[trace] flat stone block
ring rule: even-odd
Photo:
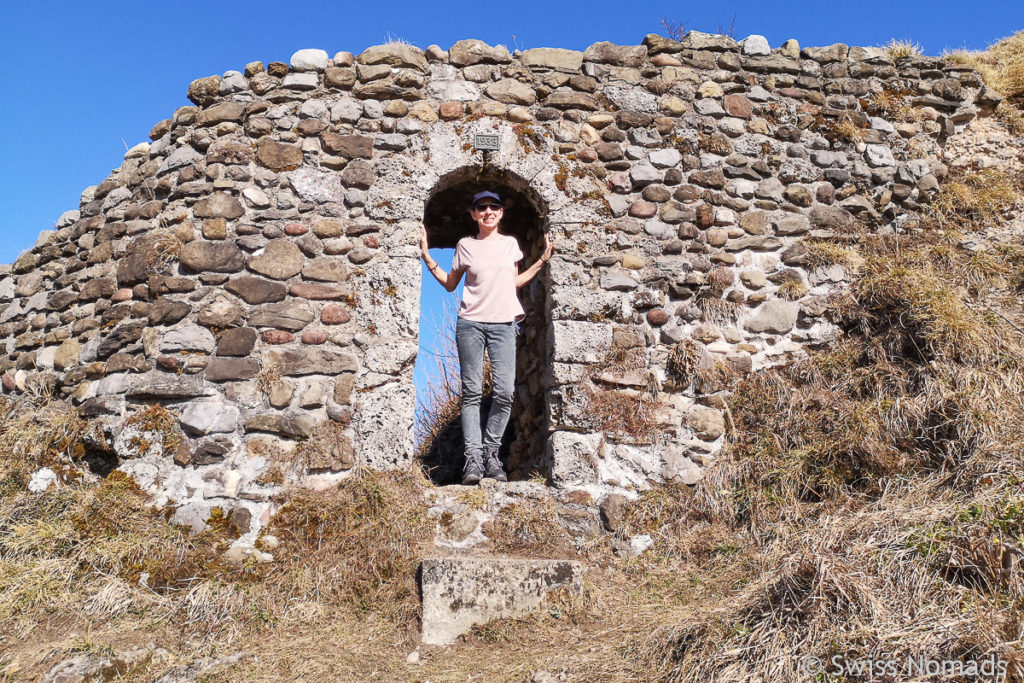
[[[432,558],[423,560],[421,582],[423,606],[422,643],[440,645],[450,644],[477,624],[483,624],[497,618],[521,616],[538,607],[549,591],[564,588],[577,593],[581,590],[582,567],[579,562],[563,560],[536,560],[493,558]]]

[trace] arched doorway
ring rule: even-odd
[[[547,398],[549,379],[549,281],[544,272],[518,292],[526,317],[521,323],[517,343],[516,388],[511,417],[502,441],[501,456],[511,480],[523,480],[539,475],[547,478],[550,469],[545,460],[548,421]],[[467,211],[470,198],[477,192],[487,189],[500,193],[506,206],[501,231],[516,237],[524,254],[520,268],[525,269],[537,260],[543,252],[547,207],[526,181],[510,171],[482,166],[469,166],[452,171],[439,179],[425,203],[423,220],[431,249],[454,249],[459,239],[477,231]],[[433,418],[438,421],[432,430],[432,440],[420,444],[419,454],[431,478],[440,485],[459,481],[463,460],[463,442],[457,399],[451,391],[446,398],[454,403],[434,412]],[[436,281],[428,281],[421,295],[421,310],[428,311],[441,296],[449,296]],[[491,404],[486,385],[480,414],[484,420]],[[458,392],[457,365],[454,373],[448,375],[448,386]],[[449,311],[448,330],[439,331],[454,336],[454,311]]]

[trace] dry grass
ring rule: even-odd
[[[1014,135],[1020,136],[1024,135],[1024,113],[1018,108],[1004,101],[999,104],[995,111],[995,117],[1004,124],[1009,132]]]
[[[809,291],[809,287],[805,282],[798,280],[785,280],[778,286],[777,293],[780,297],[791,301],[795,301],[805,296]]]
[[[809,252],[806,264],[808,268],[813,269],[835,265],[842,265],[855,275],[864,264],[864,259],[857,250],[833,241],[821,239],[806,239],[803,244],[808,248]]]
[[[733,323],[743,309],[743,305],[722,298],[712,290],[697,296],[695,303],[701,311],[701,320],[708,323],[720,325]]]
[[[684,339],[672,348],[667,359],[667,375],[678,391],[692,387],[698,394],[708,394],[724,390],[733,386],[739,377],[731,365],[714,359],[710,355],[702,353],[700,347],[692,340]]]
[[[146,255],[146,263],[156,272],[166,272],[172,263],[178,261],[181,251],[186,243],[192,239],[192,228],[187,225],[180,225],[173,228],[167,227],[162,227],[154,231],[148,245],[149,249]]]
[[[280,459],[279,464],[287,470],[297,470],[296,474],[304,474],[311,471],[322,470],[338,471],[351,468],[355,464],[354,451],[350,440],[345,433],[345,428],[337,422],[325,421],[316,427],[309,438],[299,443],[295,449]]]
[[[962,173],[948,179],[941,187],[937,197],[930,208],[940,221],[952,225],[961,230],[965,227],[986,228],[1000,219],[1006,211],[1020,201],[1021,196],[1017,186],[1005,173],[993,169],[989,169],[974,173]]]
[[[563,557],[575,555],[574,544],[571,535],[557,522],[558,507],[547,497],[506,506],[486,526],[484,532],[492,541],[496,551],[505,554],[529,557]]]
[[[890,60],[895,61],[903,58],[919,56],[923,54],[922,46],[908,39],[892,39],[882,47],[885,51],[886,55]]]
[[[987,85],[998,91],[1013,105],[1019,109],[1024,101],[1024,30],[998,41],[983,51],[958,50],[944,53],[943,57],[948,61],[969,66],[977,70]]]
[[[854,143],[861,141],[864,136],[863,130],[847,118],[834,125],[832,129],[836,138],[847,142]]]
[[[872,115],[879,116],[895,122],[914,122],[918,116],[914,109],[907,103],[905,93],[889,90],[882,90],[871,95],[861,102],[865,111]]]
[[[266,639],[270,629],[304,627],[333,619],[354,624],[383,622],[387,638],[405,641],[414,635],[418,610],[416,570],[432,531],[419,496],[427,485],[418,472],[396,473],[355,472],[334,491],[296,493],[268,530],[278,534],[273,565],[227,565],[221,556],[233,538],[224,515],[215,508],[208,531],[193,535],[168,523],[130,479],[116,471],[100,483],[52,488],[44,494],[17,493],[0,501],[0,642],[16,637],[15,659],[0,657],[0,667],[35,662],[45,670],[69,650],[34,646],[27,634],[40,632],[56,621],[108,635],[100,641],[130,642],[136,628],[147,641],[155,637],[167,647],[180,648],[190,659],[211,655],[210,645],[192,645],[191,638],[212,642],[222,654],[234,653],[247,638]],[[367,630],[361,637],[379,649],[380,641]],[[58,629],[48,642],[62,639],[67,627]],[[159,678],[156,667],[145,680]],[[190,640],[178,642],[185,632]]]
[[[159,404],[152,404],[135,413],[124,420],[123,427],[134,427],[143,433],[155,433],[159,435],[163,452],[168,454],[173,453],[182,440],[177,428],[178,418],[165,407]],[[136,448],[139,454],[145,454],[149,449],[149,445],[143,437],[137,437]]]
[[[945,362],[986,363],[997,357],[1003,344],[1000,337],[985,321],[982,315],[968,307],[955,290],[948,284],[943,272],[926,262],[922,263],[918,252],[911,252],[894,258],[877,257],[869,258],[863,278],[856,284],[858,296],[869,308],[881,311],[901,311],[901,316],[880,318],[881,326],[877,329],[890,335],[886,342],[895,351],[898,347],[904,355]]]
[[[17,401],[0,397],[0,489],[0,496],[9,495],[26,487],[32,472],[42,467],[49,467],[65,479],[80,476],[74,466],[85,454],[82,441],[88,427],[70,404],[45,397]]]
[[[980,257],[953,247],[940,232],[900,241],[866,240],[851,249],[866,266],[856,285],[857,311],[840,319],[847,339],[790,367],[747,377],[736,390],[729,406],[737,427],[717,465],[692,490],[649,492],[628,511],[625,535],[645,531],[657,538],[653,553],[699,563],[703,577],[710,562],[727,563],[741,571],[741,582],[702,609],[686,612],[667,625],[629,639],[622,653],[658,681],[812,680],[825,674],[805,670],[803,662],[814,657],[824,663],[915,658],[969,661],[992,657],[1005,663],[1010,681],[1024,680],[1020,647],[1024,590],[1019,560],[1024,556],[1024,468],[1018,455],[1024,450],[1021,338],[997,317],[975,314],[974,285],[987,282],[986,296],[1011,285],[1001,274],[1019,267],[1018,248],[1006,247]],[[643,574],[650,582],[658,571],[648,566]]]
[[[590,365],[584,375],[573,388],[574,397],[587,407],[583,417],[591,430],[642,443],[653,443],[659,436],[661,428],[657,420],[658,405],[648,358],[644,348],[613,348],[606,352],[597,362]]]
[[[145,603],[150,596],[168,596],[222,570],[218,556],[231,540],[218,528],[191,538],[166,522],[163,513],[150,506],[148,499],[130,478],[116,471],[99,484],[53,487],[43,494],[17,494],[0,501],[0,561],[4,566],[0,615],[4,619],[24,618],[23,627],[29,627],[34,609],[53,609],[83,601],[85,608],[95,613],[116,614],[137,601]]]
[[[833,670],[834,663],[915,658],[969,661],[992,655],[1020,667],[1020,656],[1011,643],[1018,637],[1011,610],[992,611],[989,605],[973,601],[960,586],[950,584],[914,558],[914,552],[907,548],[906,528],[922,518],[906,506],[896,505],[887,510],[870,510],[840,518],[823,519],[815,528],[798,532],[764,547],[763,573],[711,611],[657,630],[637,645],[638,659],[661,673],[660,681],[730,681],[755,679],[770,681],[816,680],[822,671],[805,669],[805,663],[813,657]],[[894,680],[911,678],[904,670]]]
[[[280,546],[272,549],[277,561],[266,578],[281,594],[307,602],[328,604],[340,600],[359,610],[380,613],[407,624],[414,619],[418,609],[416,570],[433,529],[426,517],[420,494],[428,484],[418,470],[380,473],[360,468],[333,490],[325,492],[293,491],[266,531],[280,540]]]

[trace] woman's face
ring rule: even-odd
[[[481,227],[497,227],[503,215],[503,208],[491,199],[484,199],[471,209],[470,213],[473,219]]]

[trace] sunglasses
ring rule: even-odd
[[[485,204],[480,204],[476,205],[475,209],[479,211],[484,211],[489,209],[495,211],[503,210],[503,206],[497,204],[487,203]]]

